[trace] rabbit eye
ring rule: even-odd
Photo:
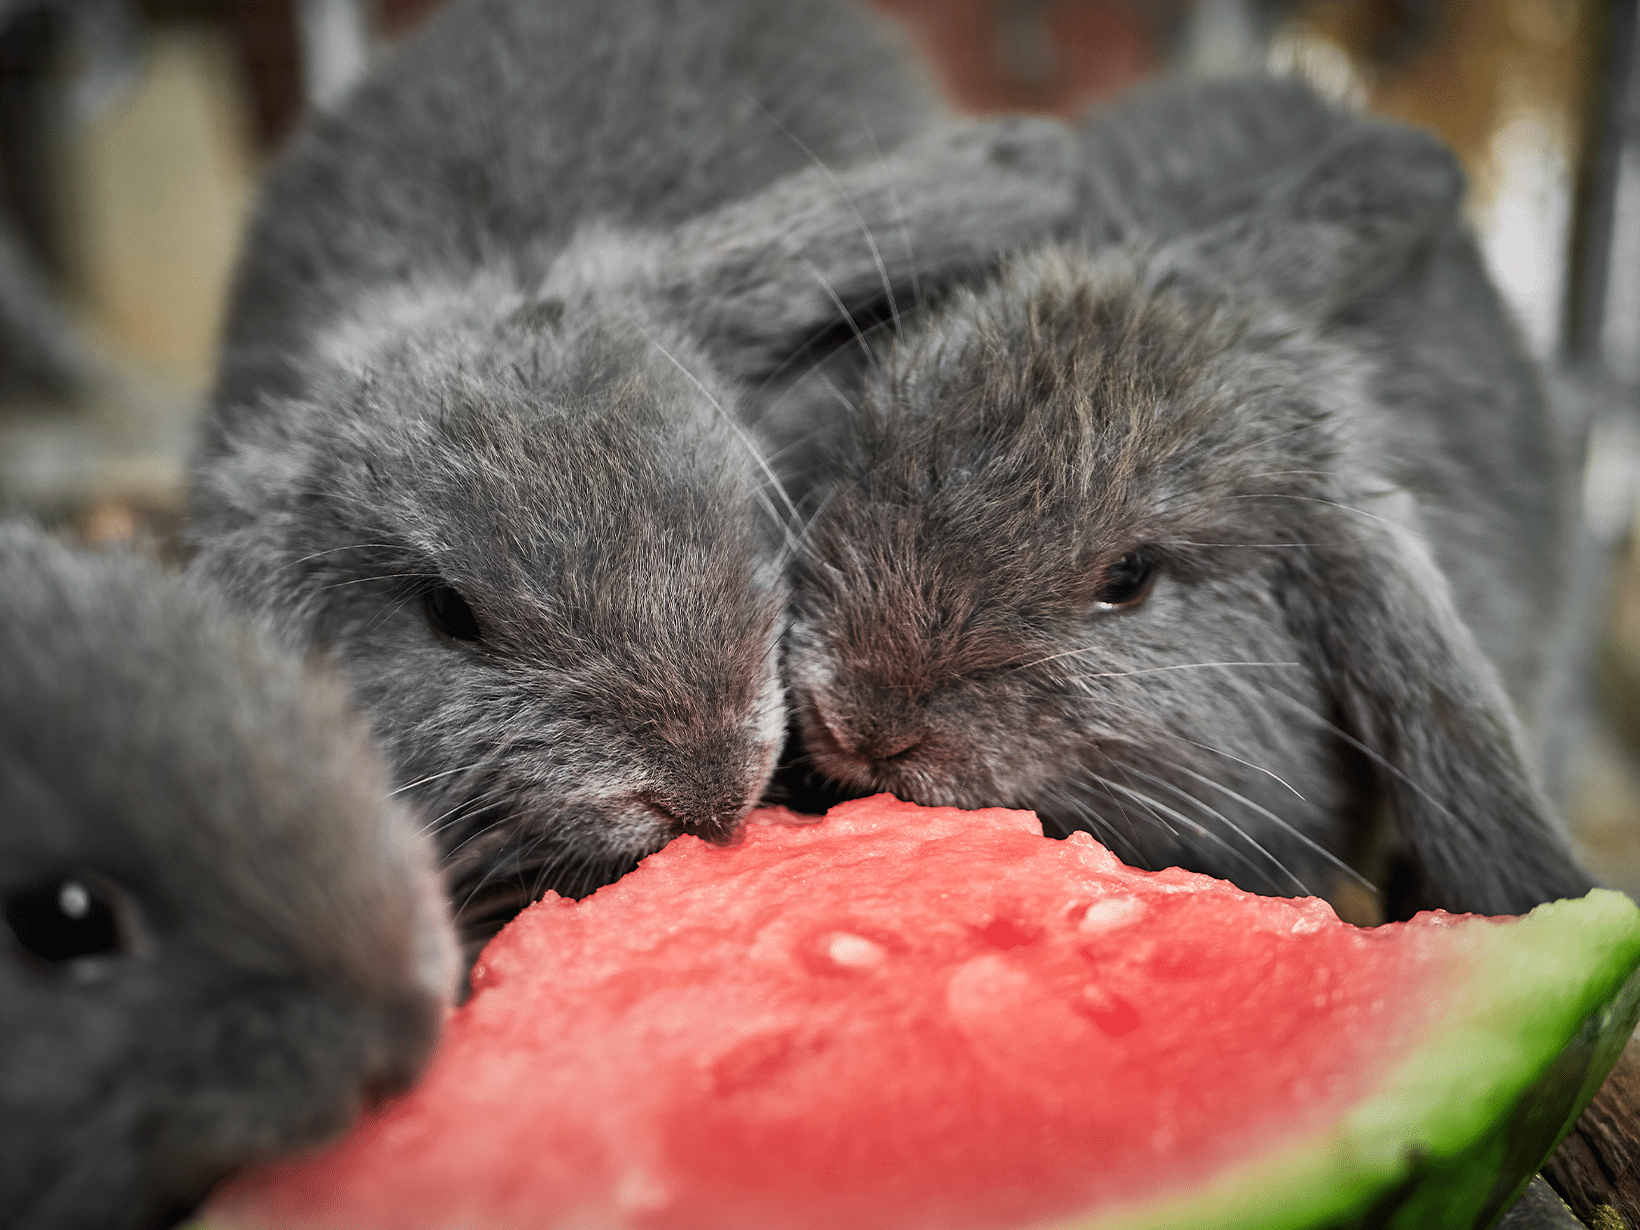
[[[423,603],[428,621],[435,631],[451,639],[464,642],[474,642],[480,639],[481,631],[475,615],[466,600],[452,587],[441,585],[429,589],[423,596]]]
[[[131,946],[112,890],[82,875],[67,875],[36,882],[5,896],[4,915],[18,943],[32,956],[56,964],[79,958],[127,953]]]
[[[1104,581],[1095,593],[1094,598],[1097,606],[1105,610],[1134,606],[1142,602],[1149,595],[1158,571],[1155,559],[1147,551],[1137,550],[1126,553],[1108,569]]]

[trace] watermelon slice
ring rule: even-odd
[[[766,812],[734,849],[682,838],[583,902],[549,898],[524,913],[488,947],[425,1082],[326,1153],[244,1177],[219,1195],[207,1218],[214,1230],[968,1230],[1050,1226],[1103,1230],[1388,1226],[1419,1230],[1487,1226],[1517,1193],[1598,1086],[1640,1014],[1640,911],[1622,895],[1601,891],[1506,921],[1432,913],[1367,931],[1340,922],[1322,901],[1260,898],[1195,873],[1132,871],[1085,835],[1048,841],[1030,813],[917,808],[883,796],[841,805],[819,824]]]

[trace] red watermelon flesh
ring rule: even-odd
[[[424,1083],[325,1154],[242,1178],[209,1210],[212,1230],[543,1230],[603,1227],[643,1230],[993,1230],[1083,1219],[1086,1225],[1312,1225],[1311,1213],[1208,1216],[1299,1166],[1297,1206],[1337,1217],[1405,1178],[1408,1157],[1441,1147],[1442,1128],[1410,1145],[1379,1121],[1402,1120],[1405,1100],[1429,1102],[1430,1071],[1513,1047],[1522,1027],[1430,1052],[1431,1040],[1452,1019],[1497,1017],[1497,1008],[1467,1006],[1479,983],[1498,981],[1515,923],[1433,914],[1367,931],[1340,922],[1322,901],[1261,898],[1187,871],[1134,872],[1085,835],[1049,841],[1029,812],[922,809],[884,797],[842,805],[819,824],[765,811],[732,849],[682,838],[581,903],[551,897],[526,911],[489,946]],[[1581,1019],[1621,987],[1640,958],[1640,929],[1626,914],[1629,952],[1558,1026],[1542,1061],[1558,1053]],[[1534,1069],[1493,1090],[1484,1074],[1448,1074],[1499,1116],[1534,1078]]]

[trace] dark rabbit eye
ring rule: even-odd
[[[5,918],[20,946],[34,957],[55,964],[78,958],[122,954],[130,949],[125,928],[115,903],[114,891],[90,879],[75,875],[53,877],[24,887],[4,897]]]
[[[423,597],[424,608],[429,622],[435,631],[454,640],[473,643],[480,639],[481,633],[476,617],[465,599],[453,588],[441,585],[428,590]]]
[[[1100,607],[1108,609],[1135,605],[1147,598],[1157,573],[1157,566],[1153,557],[1146,551],[1136,550],[1127,553],[1108,569],[1103,583],[1095,593],[1095,601]]]

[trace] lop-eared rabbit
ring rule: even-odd
[[[1589,888],[1536,784],[1528,728],[1545,717],[1572,555],[1568,478],[1538,375],[1487,276],[1459,209],[1464,182],[1452,155],[1425,134],[1330,107],[1294,81],[1157,86],[1086,121],[1076,218],[878,348],[848,430],[816,485],[808,548],[798,557],[788,671],[802,767],[840,795],[889,791],[927,804],[1033,807],[1051,831],[1089,830],[1138,866],[1186,865],[1266,893],[1335,895],[1368,871],[1393,917],[1427,906],[1504,914]]]
[[[430,849],[413,818],[390,797],[381,765],[339,682],[305,668],[221,604],[136,558],[73,552],[28,525],[0,524],[0,1113],[0,1223],[14,1230],[155,1230],[179,1221],[227,1173],[339,1135],[361,1108],[408,1085],[428,1055],[454,990],[458,955]]]

